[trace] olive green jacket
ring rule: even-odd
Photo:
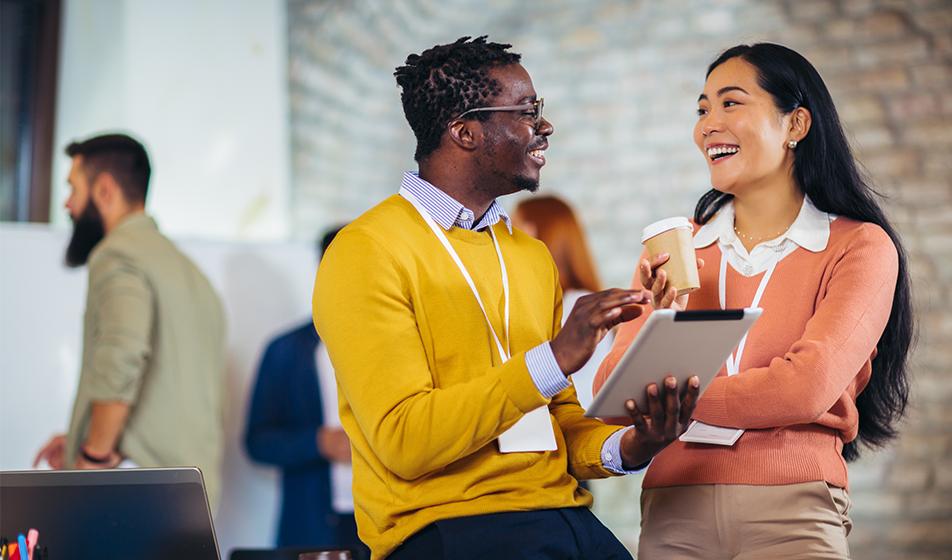
[[[223,406],[225,359],[225,324],[221,301],[202,272],[169,240],[159,232],[153,219],[141,213],[126,218],[95,247],[88,262],[89,275],[84,327],[82,368],[67,438],[65,463],[72,466],[88,431],[92,403],[99,401],[120,401],[130,404],[130,413],[118,445],[118,452],[141,467],[198,466],[203,472],[212,505],[218,502],[224,442]]]

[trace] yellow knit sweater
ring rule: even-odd
[[[561,296],[556,269],[544,245],[515,229],[511,236],[502,222],[493,226],[506,262],[511,286],[511,361],[502,364],[480,309],[462,275],[426,224],[409,203],[395,194],[343,229],[324,257],[315,284],[313,307],[316,327],[327,346],[337,376],[341,421],[352,442],[355,510],[361,539],[371,547],[374,557],[384,557],[414,533],[436,520],[495,512],[591,505],[591,496],[575,480],[611,476],[600,462],[602,443],[618,428],[584,417],[571,386],[549,402],[537,391],[525,364],[524,353],[557,334],[561,316]],[[502,336],[503,300],[500,269],[489,233],[454,228],[446,233],[475,281],[497,333]],[[548,403],[559,450],[541,453],[500,453],[495,439],[528,412]]]

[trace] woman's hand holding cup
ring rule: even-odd
[[[670,308],[679,311],[685,310],[688,304],[689,292],[678,295],[678,290],[668,282],[668,277],[666,271],[659,268],[671,258],[667,252],[655,256],[651,262],[647,259],[642,259],[639,264],[640,281],[643,287],[651,292],[652,300],[652,306],[656,309]],[[697,269],[700,270],[704,265],[703,259],[697,258]]]
[[[673,217],[658,221],[643,228],[641,240],[650,259],[643,259],[639,264],[639,274],[642,286],[652,294],[652,304],[655,309],[670,308],[682,312],[687,306],[689,293],[700,287],[699,272],[704,262],[696,257],[693,242],[693,226],[687,217]]]

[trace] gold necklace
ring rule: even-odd
[[[755,243],[764,240],[774,239],[787,231],[793,226],[792,222],[787,228],[783,229],[772,235],[762,236],[758,237],[752,236],[747,235],[743,233],[734,225],[733,228],[737,236],[746,241]]]

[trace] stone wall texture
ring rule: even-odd
[[[691,140],[696,98],[702,87],[705,68],[720,51],[739,43],[766,41],[784,43],[813,61],[831,89],[859,160],[885,198],[884,203],[909,252],[919,330],[918,346],[912,357],[913,398],[899,441],[850,465],[853,529],[850,539],[854,557],[864,559],[939,559],[952,555],[952,238],[952,0],[641,1],[495,0],[310,1],[289,0],[289,72],[291,103],[293,229],[297,237],[310,238],[329,225],[351,219],[397,189],[402,171],[413,168],[413,138],[403,118],[392,71],[410,53],[466,35],[488,34],[492,40],[514,43],[546,104],[546,115],[555,125],[542,188],[565,197],[578,207],[606,284],[627,286],[640,250],[638,231],[647,222],[671,215],[690,215],[698,196],[709,187],[706,165]],[[633,551],[638,544],[640,476],[596,482],[596,512]]]

